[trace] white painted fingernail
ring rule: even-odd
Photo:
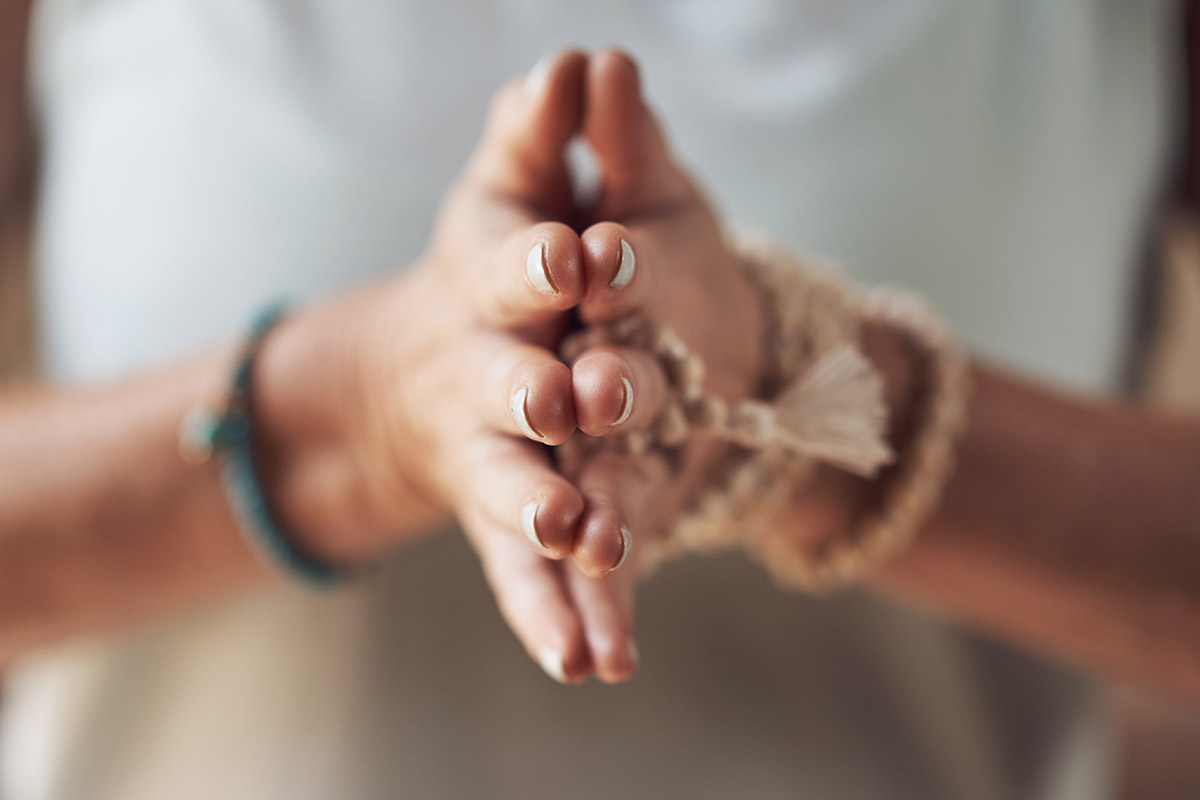
[[[536,524],[536,515],[539,507],[536,502],[529,502],[521,509],[521,523],[522,529],[526,537],[532,544],[541,549],[546,549],[537,531]]]
[[[551,70],[558,57],[558,53],[548,53],[541,58],[530,70],[527,74],[525,82],[526,92],[535,96],[540,95],[546,84]]]
[[[610,571],[614,571],[620,568],[627,560],[631,550],[632,541],[630,530],[623,524],[619,524],[619,531],[622,538],[623,548],[621,557],[619,561]]]
[[[633,408],[633,392],[631,382],[622,375],[621,380],[624,387],[624,404],[621,412],[619,416],[612,424],[612,426],[620,425],[629,419]]]
[[[635,273],[636,261],[634,253],[630,245],[623,238],[621,241],[621,261],[617,272],[610,282],[611,288],[621,288],[627,285],[633,278]]]
[[[549,278],[549,273],[545,261],[545,250],[546,246],[544,242],[538,242],[528,253],[526,263],[526,272],[528,280],[540,293],[550,295],[557,293]]]
[[[565,673],[563,656],[551,647],[547,646],[542,648],[539,654],[538,662],[545,673],[556,681],[564,684],[567,682]]]
[[[532,425],[528,417],[527,408],[528,386],[522,386],[513,396],[510,406],[510,411],[519,429],[528,437],[540,440],[544,438]]]

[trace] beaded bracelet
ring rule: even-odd
[[[185,461],[194,464],[204,463],[215,453],[220,456],[222,480],[240,529],[257,554],[268,565],[309,585],[322,587],[330,585],[346,576],[343,570],[313,557],[296,546],[294,536],[284,530],[272,517],[259,476],[253,444],[253,421],[252,404],[254,365],[266,336],[284,315],[284,306],[277,304],[264,309],[256,318],[236,364],[224,410],[216,414],[199,406],[187,414],[180,428],[180,452]]]
[[[649,429],[620,437],[621,446],[634,453],[679,447],[696,432],[716,436],[736,445],[724,465],[724,482],[699,494],[664,539],[644,553],[642,564],[649,570],[671,555],[744,546],[783,584],[816,592],[847,584],[904,549],[933,512],[952,468],[954,443],[965,427],[968,361],[943,324],[919,297],[895,288],[864,289],[843,276],[831,265],[804,263],[762,238],[743,233],[731,237],[751,281],[759,287],[773,320],[768,371],[761,382],[759,398],[730,405],[703,389],[704,364],[670,328],[639,318],[627,318],[593,332],[572,348],[603,342],[647,349],[659,359],[671,387],[671,396]],[[774,530],[778,514],[810,481],[819,462],[868,478],[896,459],[885,439],[887,417],[882,378],[857,348],[863,322],[882,321],[899,329],[924,356],[927,372],[923,407],[916,412],[917,430],[901,458],[881,507],[848,536],[817,553],[806,554]]]

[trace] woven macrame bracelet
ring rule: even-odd
[[[619,443],[633,453],[679,447],[699,432],[736,444],[728,459],[723,482],[700,493],[667,536],[643,554],[642,567],[651,569],[665,558],[687,551],[709,551],[744,546],[783,584],[816,592],[847,584],[903,550],[934,511],[952,468],[954,443],[965,426],[968,360],[938,318],[918,296],[893,288],[867,289],[852,282],[831,265],[805,263],[762,238],[739,233],[730,239],[751,279],[771,302],[771,351],[759,398],[731,405],[704,390],[704,364],[671,329],[636,317],[594,331],[575,348],[602,342],[643,348],[658,356],[671,385],[671,397],[648,430],[620,437]],[[815,553],[804,553],[775,526],[781,510],[801,493],[819,462],[868,478],[897,459],[886,440],[887,418],[883,379],[858,348],[861,326],[871,320],[899,328],[918,352],[926,369],[914,434],[895,468],[880,507],[846,537]]]
[[[746,532],[745,545],[782,585],[821,593],[853,582],[904,551],[935,512],[953,469],[956,444],[966,428],[970,377],[969,358],[937,314],[919,295],[894,287],[864,287],[849,280],[832,264],[807,264],[765,240],[742,235],[736,246],[755,280],[776,298],[778,362],[781,376],[803,374],[821,362],[821,352],[831,346],[838,324],[831,320],[804,320],[815,309],[803,300],[804,294],[836,292],[843,299],[838,311],[847,315],[846,332],[852,331],[856,343],[863,322],[881,323],[900,332],[917,355],[919,404],[913,413],[913,431],[888,480],[880,506],[866,515],[853,532],[815,553],[805,553],[779,531],[777,514],[766,507]],[[784,504],[795,496],[798,486],[771,487],[770,502]],[[773,468],[767,459],[751,458],[742,467],[765,478]],[[815,343],[810,349],[802,343],[807,337]],[[743,484],[751,478],[743,474],[738,480]]]

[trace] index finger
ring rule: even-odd
[[[496,247],[483,249],[476,254],[469,270],[464,276],[473,310],[481,321],[501,328],[516,329],[544,322],[579,304],[585,292],[584,261],[579,237],[564,223],[542,222],[522,227],[509,234]]]

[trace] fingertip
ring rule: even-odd
[[[539,650],[535,659],[545,674],[558,683],[565,685],[577,685],[585,681],[591,666],[590,658],[585,648],[578,646],[568,648],[565,653],[553,645],[543,645]]]
[[[627,561],[632,550],[632,535],[627,525],[623,523],[618,523],[618,532],[620,536],[620,554],[616,563],[608,572],[619,570]]]
[[[584,516],[574,553],[575,561],[581,571],[591,578],[600,578],[618,569],[626,562],[634,545],[629,529],[619,519],[615,508],[603,506],[590,509]]]
[[[519,236],[518,253],[530,302],[534,308],[564,310],[578,304],[585,290],[584,257],[578,235],[567,225],[555,222],[543,222],[532,226]]]
[[[562,570],[514,539],[503,529],[468,508],[462,516],[464,528],[478,552],[487,580],[495,595],[501,614],[531,657],[553,679],[567,684],[585,680],[590,669],[591,658],[582,617],[567,595]]]
[[[591,649],[579,617],[573,615],[557,617],[549,629],[544,630],[528,652],[545,674],[560,684],[576,685],[585,681],[593,667]]]
[[[619,240],[620,252],[617,269],[608,284],[610,288],[617,289],[623,288],[631,282],[636,273],[636,257],[626,237]]]
[[[609,350],[597,350],[586,353],[578,359],[571,369],[571,376],[576,424],[581,431],[590,436],[603,436],[615,425],[623,423],[628,420],[634,405],[633,386],[626,376],[626,368],[619,356]]]
[[[633,634],[633,576],[622,575],[596,580],[578,571],[570,573],[568,585],[574,605],[579,611],[589,649],[592,668],[598,679],[605,683],[614,684],[630,679],[638,669],[638,653]]]
[[[525,96],[533,98],[533,108],[528,116],[531,127],[525,150],[529,158],[536,160],[545,158],[545,150],[554,152],[556,159],[561,159],[563,149],[582,126],[585,107],[585,92],[589,59],[587,53],[577,48],[571,47],[545,57],[534,66],[522,85]]]
[[[581,311],[588,322],[614,318],[630,311],[635,307],[643,293],[640,278],[642,271],[639,260],[640,248],[634,245],[635,238],[625,226],[606,221],[592,225],[580,237],[586,286],[586,294]]]
[[[562,559],[571,554],[575,547],[579,525],[584,511],[584,500],[572,484],[563,479],[546,485],[522,506],[520,514],[521,529],[527,540],[544,555],[556,559]]]
[[[639,664],[639,657],[636,643],[631,635],[624,637],[608,637],[599,642],[593,640],[589,642],[594,671],[598,679],[607,684],[617,684],[630,680],[636,674]]]
[[[516,365],[509,384],[515,387],[511,395],[510,410],[518,427],[528,438],[551,445],[561,445],[576,429],[576,417],[572,374],[570,368],[556,360],[536,360],[530,359]]]
[[[551,279],[546,257],[547,243],[543,241],[536,241],[527,253],[525,267],[526,278],[530,283],[540,294],[549,295],[555,295],[559,291]]]
[[[640,68],[634,56],[627,51],[617,46],[608,46],[594,54],[589,62],[590,78],[594,80],[602,80],[635,92],[640,92]]]
[[[526,94],[535,97],[539,96],[544,92],[554,67],[561,54],[559,51],[552,51],[542,56],[530,69],[526,74],[522,85]]]
[[[478,258],[468,289],[472,304],[481,318],[495,325],[509,329],[521,329],[541,322],[579,304],[585,290],[584,261],[581,241],[573,229],[560,222],[540,222],[509,233],[498,250],[490,250]]]
[[[635,121],[638,115],[644,111],[640,70],[635,59],[623,49],[609,47],[595,54],[589,59],[586,79],[589,108],[596,112],[590,122],[599,124],[599,129],[615,132]]]
[[[587,678],[594,666],[588,649],[583,642],[569,648],[563,662],[563,667],[565,683],[575,685],[583,683]]]
[[[654,423],[668,396],[668,381],[661,364],[651,354],[632,348],[602,346],[585,352],[576,358],[571,370],[576,426],[589,436],[603,436],[618,430],[628,432],[645,429]]]
[[[663,132],[645,99],[640,70],[635,60],[626,52],[610,48],[590,58],[586,86],[587,108],[583,125],[587,140],[595,153],[601,173],[601,201],[594,212],[599,218],[635,215],[685,195],[690,189],[690,183],[673,162]]]
[[[571,198],[569,181],[563,156],[565,148],[582,127],[588,58],[581,50],[569,49],[545,56],[527,74],[508,81],[493,95],[482,140],[471,162],[471,171],[486,186],[518,197],[556,216],[569,212]]]
[[[544,672],[555,681],[563,684],[567,683],[564,654],[557,648],[551,645],[543,645],[539,650],[535,659]]]
[[[569,89],[576,83],[582,80],[588,67],[589,55],[580,48],[573,46],[549,52],[541,57],[526,74],[522,86],[526,94],[535,97],[540,97],[555,90]]]

